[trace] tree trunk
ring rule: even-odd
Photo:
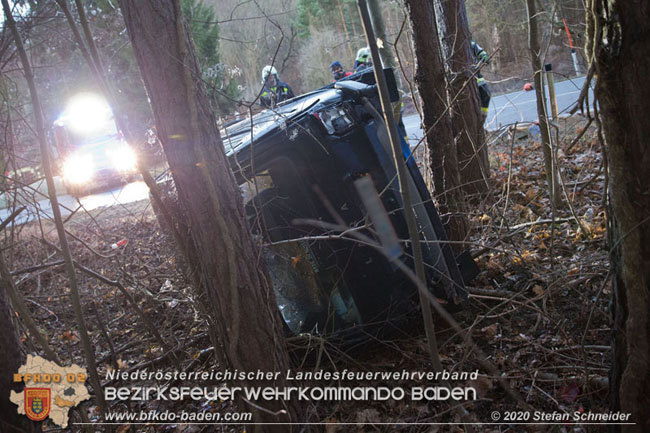
[[[24,362],[26,358],[24,349],[18,337],[10,311],[8,299],[5,290],[0,290],[0,328],[2,331],[0,334],[0,431],[4,432],[33,431],[41,431],[40,427],[40,423],[29,422],[28,418],[18,414],[16,405],[9,400],[10,391],[20,392],[22,389],[22,383],[17,383],[13,382],[13,376]]]
[[[385,3],[378,0],[368,0],[367,4],[376,38],[381,40],[383,44],[378,44],[379,51],[381,59],[381,63],[375,59],[372,60],[376,67],[383,64],[383,67],[396,69],[397,64],[391,48],[388,43],[385,24],[382,15],[382,7]],[[394,75],[399,79],[399,73]]]
[[[561,200],[559,185],[559,179],[553,157],[552,143],[547,114],[545,100],[545,89],[544,84],[541,57],[541,51],[538,32],[538,20],[535,0],[526,0],[529,25],[529,46],[534,77],[539,125],[540,130],[547,182],[549,194],[552,205],[556,207],[560,204]]]
[[[650,121],[647,115],[650,110],[650,88],[647,84],[647,75],[650,68],[650,3],[643,2],[591,0],[587,2],[588,41],[595,41],[597,45],[588,47],[589,58],[593,55],[596,74],[596,91],[602,115],[602,124],[606,141],[609,172],[610,219],[614,300],[613,366],[610,375],[610,405],[612,410],[631,413],[636,425],[620,427],[624,432],[650,432],[650,393],[650,315],[650,195],[648,191],[648,179],[650,175],[650,156],[647,142],[650,135]]]
[[[484,142],[483,119],[480,110],[478,87],[473,72],[474,59],[470,49],[471,38],[468,25],[465,4],[463,0],[436,0],[436,14],[450,87],[452,104],[451,110],[452,126],[457,152],[462,190],[468,194],[485,193],[489,186],[486,180],[489,176],[488,151]]]
[[[262,270],[244,213],[242,200],[223,148],[216,122],[203,86],[189,31],[182,18],[179,1],[142,0],[137,2],[121,0],[120,5],[152,107],[159,138],[163,146],[178,192],[179,200],[191,232],[193,254],[187,256],[195,258],[201,284],[196,287],[197,300],[203,307],[208,323],[210,335],[217,352],[221,352],[222,367],[246,371],[286,371],[289,364],[282,331],[282,322],[268,277]],[[257,423],[298,421],[299,407],[296,399],[290,401],[270,402],[260,401],[255,404],[267,410],[242,405],[241,410],[251,410]],[[286,386],[281,374],[277,381],[263,383],[244,380],[237,382],[239,386]],[[251,431],[271,431],[268,426],[251,426]],[[281,411],[289,415],[275,415]]]
[[[439,202],[442,215],[451,214],[446,222],[447,232],[451,241],[463,241],[467,233],[467,219],[462,213],[464,209],[460,185],[460,178],[451,120],[447,109],[449,101],[446,85],[446,80],[436,25],[433,3],[414,0],[405,0],[409,21],[412,29],[415,52],[415,81],[422,103],[423,125],[426,137],[429,157],[428,164],[433,175],[434,192]]]

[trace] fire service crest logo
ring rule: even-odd
[[[24,395],[25,413],[28,418],[35,421],[40,421],[45,419],[49,415],[51,407],[51,388],[24,388]]]

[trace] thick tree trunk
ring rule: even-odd
[[[429,158],[428,164],[433,175],[434,192],[439,202],[441,213],[451,215],[446,222],[447,232],[451,241],[463,241],[467,233],[467,220],[463,214],[464,202],[460,187],[460,175],[450,116],[447,109],[449,102],[446,80],[436,25],[433,3],[413,0],[405,0],[409,20],[413,33],[416,69],[415,80],[422,103],[423,125],[426,136]]]
[[[471,36],[469,30],[464,0],[436,0],[436,14],[450,87],[452,104],[451,110],[452,122],[452,128],[455,140],[460,174],[460,180],[463,191],[469,194],[475,194],[487,191],[489,174],[488,151],[484,141],[483,118],[480,111],[478,87],[473,72],[474,59],[470,49]]]
[[[612,253],[611,260],[614,273],[614,360],[610,378],[610,396],[611,409],[631,413],[635,426],[621,427],[624,432],[649,432],[650,428],[650,339],[650,196],[648,185],[650,174],[650,153],[647,148],[650,135],[650,88],[647,84],[647,75],[650,68],[650,2],[589,0],[587,6],[590,34],[587,39],[598,44],[587,48],[594,55],[596,71],[596,91],[602,115],[602,123],[606,140],[610,181],[609,186]]]
[[[189,31],[183,22],[178,1],[141,0],[137,2],[122,0],[120,4],[138,63],[152,105],[158,134],[166,154],[191,233],[193,254],[188,255],[198,259],[197,267],[202,284],[197,287],[197,297],[207,317],[210,335],[217,351],[223,351],[222,366],[245,371],[286,371],[289,363],[285,349],[280,316],[269,281],[260,264],[243,210],[242,200],[223,148],[215,118],[201,82],[201,76],[192,45]],[[240,408],[254,412],[256,422],[299,421],[297,402],[260,402],[255,403],[269,411],[263,411],[247,405]],[[281,374],[277,381],[267,383],[240,381],[239,386],[286,386]],[[254,426],[253,431],[271,431],[268,426]],[[288,411],[288,416],[270,414],[281,410]]]
[[[32,423],[24,416],[18,414],[16,405],[9,400],[10,391],[20,392],[22,388],[22,383],[17,383],[13,382],[13,376],[18,370],[25,360],[25,352],[16,332],[9,307],[9,302],[5,291],[0,288],[0,328],[2,331],[0,334],[0,431],[5,432],[32,431],[41,431],[40,427],[40,423]]]

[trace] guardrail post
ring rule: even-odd
[[[558,109],[556,96],[554,84],[554,78],[552,68],[552,64],[545,64],[544,67],[546,74],[549,92],[549,96],[551,108],[552,117],[553,121],[557,121],[558,117]]]

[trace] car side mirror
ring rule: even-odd
[[[377,89],[377,85],[370,85],[355,81],[347,80],[345,81],[339,81],[334,84],[334,88],[340,90],[347,96],[352,97],[356,99],[363,97],[369,97],[376,93]]]

